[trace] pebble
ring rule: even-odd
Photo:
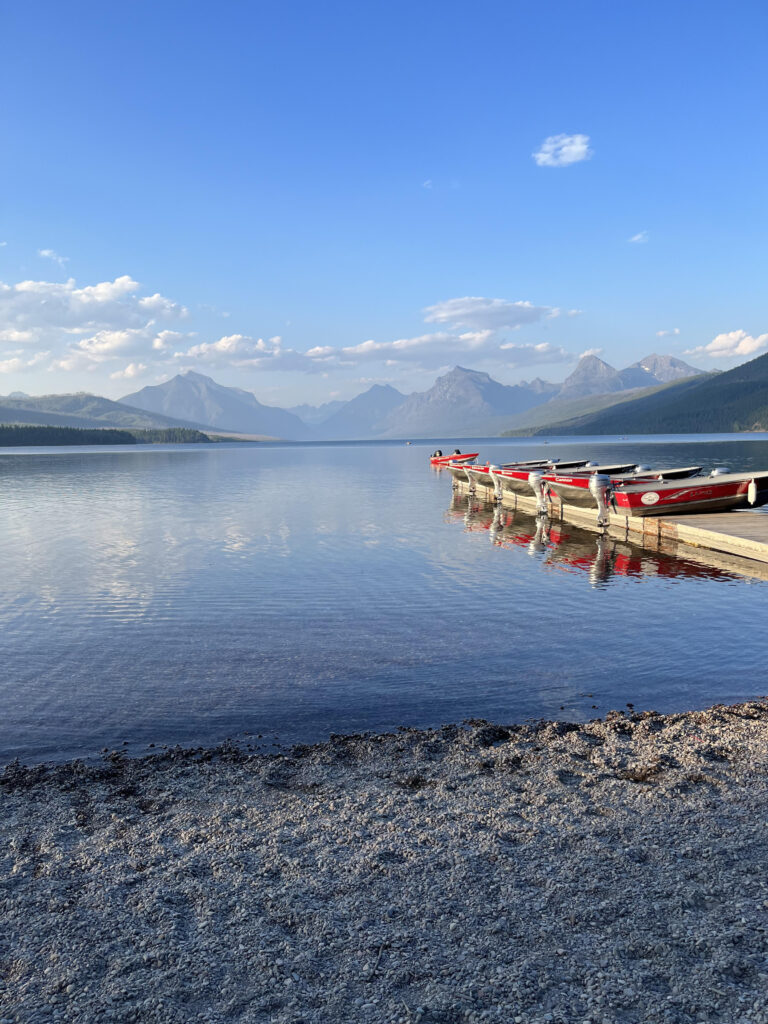
[[[102,765],[8,766],[0,775],[0,912],[4,919],[0,1022],[143,1020],[172,1024],[227,1024],[231,1021],[316,1024],[346,1020],[552,1024],[695,1024],[716,1021],[767,1024],[768,792],[768,703],[758,702],[666,716],[630,710],[585,724],[541,723],[505,727],[479,722],[433,730],[332,738],[328,743],[254,756],[237,749],[156,752],[140,758],[112,754]]]

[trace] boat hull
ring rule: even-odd
[[[452,477],[457,481],[464,483],[466,483],[468,479],[466,468],[464,465],[459,463],[460,464],[449,464],[445,467]]]
[[[639,517],[717,512],[761,507],[768,504],[768,475],[756,476],[741,474],[730,480],[726,477],[704,478],[687,486],[676,484],[672,486],[653,485],[616,488],[611,496],[616,513],[627,516]],[[755,488],[750,496],[750,485],[754,482]]]
[[[502,492],[531,496],[532,490],[529,481],[531,470],[530,469],[523,471],[512,471],[494,474],[494,480],[501,488]]]
[[[598,507],[589,485],[591,474],[575,474],[571,477],[556,473],[543,477],[547,484],[562,502],[576,507],[591,508]],[[636,483],[651,486],[658,483],[662,485],[664,481],[691,478],[699,471],[701,467],[693,466],[654,471],[635,474],[626,473],[626,467],[621,467],[624,473],[609,466],[599,470],[600,473],[609,477],[613,485]]]
[[[430,465],[440,467],[446,467],[451,463],[471,462],[472,460],[476,459],[479,452],[464,454],[435,457],[430,457]]]
[[[466,466],[466,475],[471,484],[494,488],[498,470],[492,470],[489,464],[485,466]],[[504,464],[497,468],[505,471],[512,470],[524,472],[527,476],[533,469],[546,469],[550,464],[544,460],[538,460],[519,463],[512,463]]]
[[[528,464],[519,468],[507,467],[501,472],[497,471],[493,473],[492,480],[504,492],[530,496],[537,493],[531,486],[529,478],[532,471],[545,469],[549,471],[552,466],[551,462],[537,464]],[[585,460],[581,460],[564,464],[563,468],[569,467],[577,468],[585,465]]]
[[[561,502],[577,507],[596,508],[596,502],[589,488],[589,477],[584,480],[580,479],[574,482],[570,482],[565,478],[554,480],[545,478],[549,490],[553,492]]]

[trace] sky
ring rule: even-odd
[[[507,385],[535,377],[561,381],[588,350],[620,369],[653,352],[673,354],[703,369],[726,369],[768,350],[766,167],[768,163],[768,7],[763,2],[542,0],[311,2],[307,0],[131,3],[26,1],[5,4],[0,42],[0,81],[5,101],[0,122],[0,394],[89,391],[115,398],[191,369],[282,406],[350,398],[377,382],[419,392],[456,364],[483,370]]]

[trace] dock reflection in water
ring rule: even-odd
[[[603,534],[598,534],[561,521],[551,522],[546,518],[480,501],[470,495],[454,492],[446,516],[446,521],[462,523],[466,532],[487,532],[492,545],[524,550],[531,556],[540,560],[545,570],[555,569],[585,575],[593,587],[606,587],[615,579],[658,577],[670,579],[768,579],[768,565],[728,555],[681,546],[656,551]]]

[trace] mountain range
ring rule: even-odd
[[[189,427],[211,431],[293,440],[481,436],[526,428],[539,431],[554,424],[571,424],[589,430],[601,414],[623,417],[641,401],[649,401],[668,388],[678,394],[709,376],[674,357],[653,354],[620,371],[593,354],[583,355],[573,372],[560,385],[538,379],[514,385],[501,384],[486,373],[458,366],[438,378],[429,390],[406,395],[389,385],[375,385],[351,400],[285,409],[263,404],[250,391],[221,385],[210,377],[190,371],[123,397],[117,402],[87,394],[33,397],[17,393],[0,400],[0,422],[92,427],[117,426],[132,428]]]
[[[768,430],[768,353],[728,371],[679,381],[617,405],[557,422],[552,421],[545,427],[536,428],[533,433],[583,434],[642,433],[688,433]]]
[[[195,372],[189,371],[160,385],[148,386],[135,393],[123,397],[120,401],[138,409],[199,423],[224,431],[289,439],[305,439],[312,435],[312,430],[295,415],[285,410],[261,404],[251,392],[218,384],[211,378]]]
[[[178,419],[132,407],[122,403],[84,392],[64,395],[30,396],[15,391],[12,395],[0,397],[0,424],[31,424],[47,426],[64,426],[80,428],[114,427],[136,429],[151,429],[173,427],[188,427],[199,429],[203,424]]]

